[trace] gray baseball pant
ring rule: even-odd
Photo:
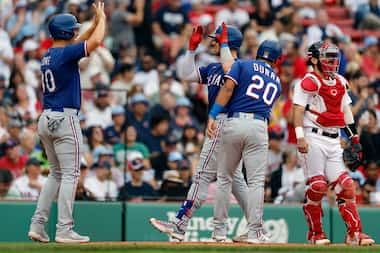
[[[217,179],[217,171],[220,164],[217,158],[217,155],[220,151],[220,138],[226,116],[222,114],[217,117],[216,123],[217,127],[217,133],[216,138],[212,139],[206,137],[202,148],[199,161],[196,172],[193,178],[193,182],[187,195],[187,200],[192,201],[192,205],[184,215],[174,221],[182,230],[186,230],[188,223],[194,212],[201,208],[202,204],[207,198],[208,188],[209,184]],[[232,192],[242,209],[247,218],[248,202],[248,188],[243,175],[241,165],[239,163],[235,165],[237,169],[234,174],[232,182]],[[228,193],[228,201],[230,195]]]
[[[39,197],[36,209],[32,219],[31,230],[35,227],[39,228],[47,223],[52,203],[58,195],[57,201],[58,203],[58,215],[57,232],[73,229],[74,223],[72,213],[78,179],[80,174],[80,160],[82,153],[83,140],[78,117],[75,109],[65,109],[64,112],[56,112],[45,110],[40,117],[38,123],[38,133],[43,144],[50,164],[50,173],[47,181],[43,188]]]
[[[248,233],[248,238],[257,238],[263,231],[263,223],[262,218],[263,214],[264,192],[265,169],[267,164],[268,142],[267,123],[261,120],[253,119],[253,114],[246,114],[247,117],[237,118],[228,118],[222,130],[220,150],[217,159],[220,161],[217,174],[217,183],[216,202],[214,208],[214,235],[219,236],[227,236],[227,222],[229,206],[229,195],[231,191],[233,178],[236,172],[236,168],[242,158],[246,168],[248,188],[248,211],[247,219],[249,232]]]

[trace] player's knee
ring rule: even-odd
[[[321,201],[323,197],[326,193],[328,188],[328,185],[324,177],[320,175],[319,175],[317,176],[316,176],[309,178],[307,182],[308,186],[308,188],[306,192],[306,195],[309,200],[317,202]]]
[[[345,172],[339,176],[337,181],[339,185],[341,188],[340,192],[337,193],[337,197],[343,199],[353,199],[355,196],[355,185],[353,179],[349,176],[347,172]]]

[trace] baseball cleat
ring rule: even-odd
[[[50,242],[50,239],[46,232],[44,230],[39,232],[33,231],[32,230],[28,232],[28,236],[31,240],[39,242],[46,243]]]
[[[246,243],[248,239],[248,232],[245,233],[238,236],[233,237],[232,240],[233,242],[238,243]]]
[[[355,232],[355,233],[351,235],[349,234],[346,235],[345,239],[345,243],[348,245],[353,245],[366,246],[370,246],[374,244],[375,242],[371,237],[366,234],[362,232]]]
[[[263,244],[268,243],[270,242],[270,238],[264,234],[259,232],[258,235],[258,237],[252,238],[248,238],[246,242],[252,244]]]
[[[176,239],[180,241],[183,241],[185,237],[185,231],[181,230],[177,225],[171,222],[167,222],[155,219],[156,218],[151,218],[150,221],[151,225],[159,231],[166,234],[170,237],[174,239]]]
[[[225,236],[219,236],[214,234],[214,231],[212,234],[212,239],[214,242],[223,243],[227,242],[231,242],[231,240],[230,240]]]
[[[319,234],[315,234],[308,237],[310,238],[309,240],[311,244],[320,245],[329,245],[331,243],[330,241],[324,233],[317,233]]]
[[[58,232],[56,234],[55,241],[58,243],[83,243],[91,241],[89,240],[91,239],[87,236],[84,236],[80,235],[74,231],[72,230],[68,230],[70,231]]]

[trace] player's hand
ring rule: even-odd
[[[203,34],[203,30],[202,26],[196,26],[193,30],[191,36],[190,35],[189,45],[188,49],[191,51],[195,51],[202,40]]]
[[[101,19],[105,19],[106,17],[106,16],[104,12],[104,2],[102,1],[98,1],[97,3],[93,3],[92,5],[94,9],[95,13],[95,22],[97,22]]]
[[[299,152],[302,153],[308,153],[308,145],[306,141],[305,142],[305,138],[301,138],[297,139],[297,147]]]
[[[211,118],[208,119],[207,132],[207,136],[211,139],[213,139],[215,137],[216,131],[215,119]]]
[[[222,30],[221,34],[216,36],[217,41],[222,45],[223,44],[228,44],[228,37],[227,26],[224,21],[223,23],[222,21],[221,27],[222,25]]]

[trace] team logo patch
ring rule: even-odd
[[[332,89],[330,92],[331,95],[336,96],[338,92],[337,91],[336,89]]]

